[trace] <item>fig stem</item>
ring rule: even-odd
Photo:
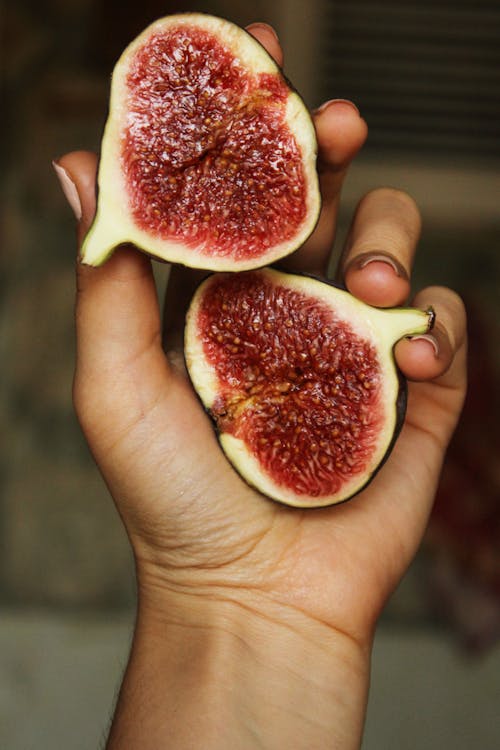
[[[83,242],[80,257],[83,264],[94,266],[99,266],[103,264],[113,252],[117,245],[116,234],[113,229],[112,222],[107,222],[102,219],[100,210],[98,211],[91,226],[86,235]]]
[[[426,313],[427,313],[429,318],[428,323],[428,327],[427,331],[429,332],[432,331],[435,325],[436,319],[436,314],[434,309],[431,305],[426,309]]]
[[[405,337],[429,332],[434,325],[435,313],[433,309],[422,310],[414,308],[390,308],[386,309],[379,309],[373,310],[374,316],[374,323],[376,324],[382,338],[391,349],[397,341]]]

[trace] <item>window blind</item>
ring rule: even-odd
[[[345,97],[356,102],[370,127],[369,149],[421,151],[500,158],[500,2],[431,1],[386,0],[382,2],[323,0],[322,47],[320,58],[320,98]]]

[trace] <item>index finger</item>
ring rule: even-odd
[[[316,228],[303,246],[285,260],[282,265],[290,270],[310,272],[321,276],[326,273],[334,242],[341,190],[350,165],[366,139],[368,131],[366,123],[353,103],[345,100],[333,100],[326,103],[313,114],[318,143],[318,171],[322,203],[320,215]]]
[[[108,407],[118,389],[117,380],[131,362],[149,362],[148,373],[156,372],[150,364],[154,361],[158,366],[155,370],[165,375],[167,368],[160,341],[160,316],[155,284],[150,259],[130,245],[117,249],[106,263],[99,267],[86,266],[77,261],[77,296],[76,305],[77,361],[75,381],[75,399],[79,413],[88,412],[92,403],[101,408],[101,398],[107,401]],[[77,230],[80,243],[94,217],[96,198],[95,193],[97,158],[92,152],[73,152],[60,158],[54,166],[66,192],[79,201],[80,211]]]

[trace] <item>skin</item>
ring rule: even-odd
[[[184,373],[179,352],[184,311],[200,274],[180,267],[173,268],[166,296],[163,327],[149,259],[132,248],[124,248],[98,269],[77,265],[78,285],[76,312],[78,347],[73,399],[85,434],[122,519],[135,554],[139,603],[133,643],[107,748],[233,748],[350,749],[360,746],[367,696],[372,638],[379,613],[416,552],[428,520],[445,451],[459,415],[465,392],[465,316],[461,300],[450,290],[435,286],[420,291],[412,302],[419,307],[435,306],[438,323],[432,336],[401,341],[396,348],[397,363],[410,381],[407,420],[391,457],[367,489],[346,505],[309,512],[286,508],[265,499],[242,482],[223,457],[211,427]],[[380,189],[366,195],[357,208],[338,272],[354,295],[377,306],[405,304],[410,291],[409,278],[420,231],[420,215],[411,197],[392,189]],[[341,187],[349,165],[366,138],[367,126],[350,102],[337,101],[315,113],[323,205],[320,221],[311,239],[285,263],[288,269],[325,272],[334,235]],[[95,212],[96,155],[77,151],[57,161],[76,186],[82,211],[78,232],[80,242]],[[248,28],[281,64],[282,54],[275,33],[263,23]]]

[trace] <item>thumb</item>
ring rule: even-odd
[[[87,230],[92,222],[96,208],[96,194],[95,190],[98,160],[97,156],[94,152],[80,151],[75,151],[52,162],[55,172],[65,196],[77,220],[78,244],[80,246]]]
[[[112,443],[116,438],[117,429],[122,432],[158,398],[159,389],[163,389],[170,370],[161,347],[161,324],[159,307],[150,259],[130,246],[119,248],[102,267],[94,268],[77,263],[76,331],[77,337],[77,359],[74,390],[75,406],[92,448],[99,454],[103,432]],[[96,201],[95,187],[96,183],[97,157],[94,153],[79,151],[62,156],[54,165],[64,193],[77,219],[77,231],[79,246],[94,217]],[[101,429],[105,420],[106,430]]]
[[[77,337],[77,358],[74,385],[75,408],[91,450],[119,509],[137,553],[161,538],[160,528],[166,530],[175,513],[180,513],[181,521],[175,528],[189,527],[188,516],[192,519],[195,531],[201,528],[199,519],[221,508],[222,518],[234,517],[233,499],[241,494],[240,480],[227,468],[227,463],[217,445],[213,429],[184,375],[170,365],[162,349],[160,312],[150,259],[130,246],[118,248],[105,264],[96,268],[77,263],[76,333]],[[77,217],[80,243],[93,218],[95,203],[96,156],[86,152],[75,152],[62,157],[55,166],[64,191]],[[249,508],[242,496],[240,508]],[[218,515],[213,528],[219,528]]]

